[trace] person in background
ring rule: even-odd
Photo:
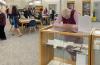
[[[55,10],[52,10],[50,7],[50,17],[51,21],[54,21],[55,14]]]
[[[6,40],[6,36],[4,30],[6,23],[6,15],[3,13],[2,12],[0,9],[0,39],[2,40]]]
[[[24,17],[27,18],[28,18],[29,14],[27,8],[24,8],[24,12],[23,10],[24,14]]]
[[[12,7],[10,7],[9,10],[9,22],[11,26],[10,30],[11,32],[14,24],[13,23],[12,12]]]
[[[7,5],[6,10],[7,18],[9,18],[9,9]]]
[[[42,13],[43,20],[43,24],[46,25],[48,25],[48,17],[49,13],[47,8],[45,8]]]
[[[48,16],[49,12],[48,14],[48,9],[46,8],[44,9],[42,14],[45,16]]]
[[[28,13],[29,19],[32,15],[32,8],[30,6],[28,9]]]
[[[78,16],[77,12],[75,10],[67,9],[69,8],[65,9],[64,9],[58,17],[56,21],[55,21],[53,25],[55,29],[59,30],[60,31],[73,32],[75,33],[78,32],[77,22]],[[77,43],[81,44],[82,42],[83,44],[83,39],[79,37],[71,36],[65,36],[62,38],[66,41]],[[76,55],[77,51],[72,50],[74,49],[74,47],[70,45],[66,47],[67,52],[70,54],[73,61],[76,61]],[[61,38],[63,37],[58,37]]]
[[[19,22],[20,14],[19,13],[16,6],[12,6],[12,15],[14,27],[14,32],[17,32],[18,34],[18,36],[22,36],[22,34],[19,29],[19,24],[18,26]]]

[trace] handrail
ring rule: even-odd
[[[53,30],[48,30],[53,27],[51,26],[47,26],[49,27],[46,27],[40,30],[42,32],[55,33],[61,34],[64,35],[77,36],[81,37],[80,36],[88,37],[89,35],[89,34],[81,32],[76,32],[78,33],[72,32],[65,32]]]

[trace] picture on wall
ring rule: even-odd
[[[89,17],[91,12],[90,5],[91,5],[90,2],[83,2],[83,15],[89,15]]]

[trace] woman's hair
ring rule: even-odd
[[[14,14],[18,13],[17,7],[16,6],[12,6],[12,15],[14,12]]]
[[[61,13],[61,16],[67,19],[70,18],[71,10],[67,8],[68,9],[64,9]]]

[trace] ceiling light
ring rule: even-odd
[[[29,5],[33,5],[35,3],[30,2]]]

